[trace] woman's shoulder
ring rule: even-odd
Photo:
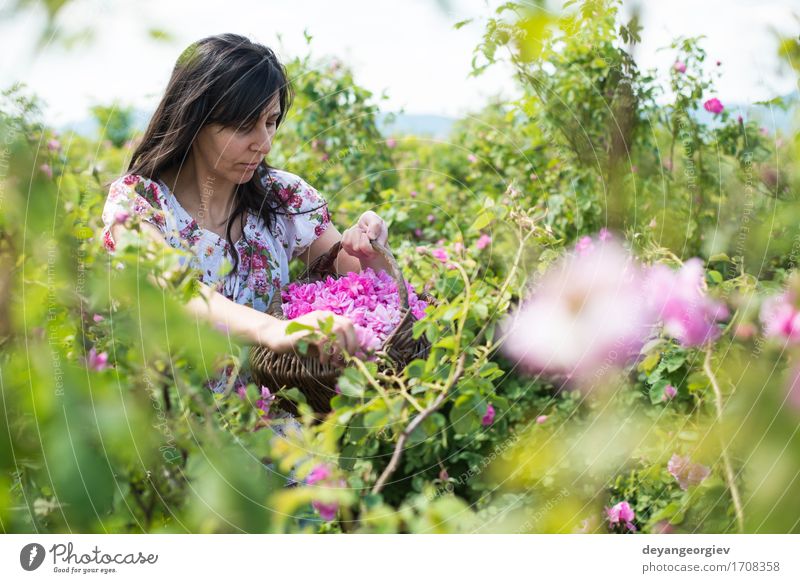
[[[317,190],[301,177],[288,171],[270,168],[264,176],[265,186],[272,189],[276,196],[291,209],[306,211],[326,205],[326,201]]]
[[[269,167],[263,175],[263,179],[267,184],[272,183],[282,186],[289,186],[306,182],[299,176],[291,172],[281,169],[273,168]]]
[[[164,197],[160,184],[155,180],[140,174],[127,173],[112,181],[109,187],[109,198],[118,197],[129,197],[137,195],[141,197],[151,205],[159,208],[163,207]]]

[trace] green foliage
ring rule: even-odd
[[[725,532],[795,532],[800,509],[789,493],[797,488],[797,412],[786,406],[787,355],[761,338],[740,333],[756,321],[760,295],[780,290],[796,266],[798,137],[767,137],[753,120],[740,120],[727,109],[715,117],[703,114],[703,102],[716,94],[700,39],[678,39],[667,48],[687,71],[670,70],[668,86],[661,86],[654,71],[640,71],[631,54],[647,31],[619,20],[617,2],[568,2],[563,15],[551,16],[540,7],[504,3],[489,20],[472,64],[477,75],[508,54],[522,97],[511,103],[494,102],[458,123],[447,144],[401,135],[389,142],[377,129],[378,106],[343,64],[300,58],[288,63],[296,100],[270,154],[270,164],[300,174],[328,198],[336,225],[350,226],[365,209],[374,208],[389,225],[391,247],[408,282],[437,299],[412,331],[431,340],[431,353],[396,371],[352,358],[339,380],[330,415],[317,420],[296,387],[281,392],[298,406],[300,429],[280,436],[281,420],[265,423],[256,404],[260,387],[214,394],[205,386],[218,366],[243,367],[248,349],[188,316],[181,306],[196,294],[196,275],[184,260],[189,249],[161,250],[133,232],[110,261],[98,238],[106,186],[130,151],[131,111],[102,105],[92,110],[103,130],[99,143],[74,134],[58,135],[38,121],[38,102],[16,87],[5,92],[0,124],[8,152],[0,217],[0,522],[5,532],[608,532],[604,509],[624,499],[634,508],[638,531]],[[499,355],[503,317],[571,242],[606,225],[618,231],[643,262],[676,266],[695,254],[706,260],[708,293],[727,301],[733,313],[716,345],[690,350],[660,336],[645,346],[636,363],[590,394],[521,373]],[[712,471],[708,479],[683,491],[666,466],[675,453],[703,461]],[[332,475],[315,485],[305,482],[322,465]],[[335,521],[322,521],[318,505],[336,506]],[[108,366],[86,366],[90,354],[107,354]],[[734,491],[747,501],[741,525]],[[663,399],[666,384],[678,389],[675,398]],[[781,49],[793,55],[793,39]]]

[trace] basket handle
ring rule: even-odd
[[[409,309],[408,289],[407,291],[406,282],[398,265],[390,249],[386,246],[377,241],[377,239],[370,240],[374,250],[382,257],[389,267],[389,274],[396,283],[402,309],[407,313]],[[327,252],[319,256],[302,274],[301,278],[306,279],[313,273],[319,273],[325,275],[335,275],[336,273],[334,265],[342,246],[340,241],[336,241]]]

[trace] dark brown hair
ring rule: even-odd
[[[164,94],[132,156],[127,172],[156,180],[166,168],[182,167],[197,134],[203,126],[210,124],[247,129],[252,128],[277,91],[281,111],[277,126],[283,121],[294,96],[286,70],[271,49],[237,34],[222,34],[199,40],[185,49],[178,59]],[[277,214],[286,214],[286,207],[277,191],[277,185],[270,179],[266,189],[261,178],[273,168],[263,160],[251,179],[243,184],[236,185],[234,194],[235,206],[227,224],[226,235],[230,248],[234,274],[238,268],[239,260],[232,241],[231,228],[237,218],[248,210],[260,216],[269,230],[273,228]]]

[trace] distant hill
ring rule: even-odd
[[[381,132],[385,135],[393,135],[402,134],[424,136],[436,138],[446,138],[449,134],[456,119],[450,117],[435,115],[405,114],[400,113],[395,115],[395,119],[390,123],[387,118],[391,114],[381,113],[378,117],[378,125]]]
[[[434,115],[423,115],[396,113],[393,121],[389,122],[388,117],[392,114],[380,113],[377,120],[379,130],[385,135],[411,134],[439,138],[445,138],[449,134],[455,119],[444,116]],[[65,124],[58,128],[61,132],[70,130],[84,136],[91,137],[96,136],[99,128],[97,122],[91,118],[86,118]],[[134,110],[135,126],[139,131],[143,132],[153,112],[145,110]]]

